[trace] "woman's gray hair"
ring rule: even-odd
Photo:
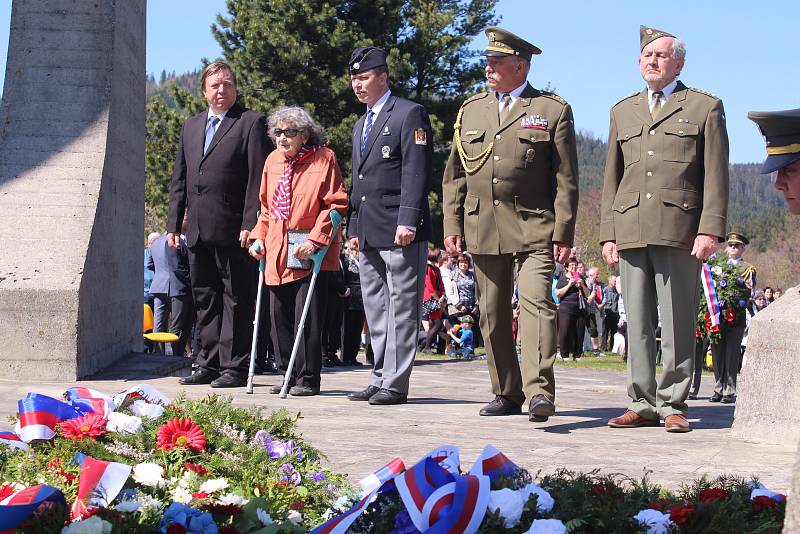
[[[273,131],[279,123],[283,123],[287,127],[295,128],[307,132],[309,136],[307,143],[309,145],[318,145],[322,144],[324,130],[311,116],[306,110],[301,107],[281,107],[268,117],[268,134],[274,139]]]

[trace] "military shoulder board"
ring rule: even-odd
[[[468,98],[462,103],[462,107],[471,102],[474,101],[484,98],[489,94],[485,92],[481,92]]]
[[[625,96],[616,102],[612,107],[613,107],[628,99],[632,97],[640,95],[640,91],[637,91],[633,93]]]
[[[695,92],[703,94],[711,97],[716,99],[720,98],[716,95],[705,90],[697,88],[691,87],[689,89]]]
[[[558,95],[554,93],[543,91],[542,90],[542,95],[550,98],[564,105],[568,104],[567,103],[563,98]]]

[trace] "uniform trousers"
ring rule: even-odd
[[[722,326],[723,336],[719,343],[711,344],[711,350],[714,374],[716,383],[714,390],[716,394],[727,396],[736,394],[737,376],[741,359],[741,342],[744,335],[744,325],[739,327],[730,327]]]
[[[226,372],[246,376],[253,328],[254,308],[254,291],[257,279],[257,264],[248,254],[246,250],[238,246],[213,246],[198,240],[195,246],[189,247],[190,276],[196,312],[196,323],[198,343],[196,364],[201,368],[214,372]]]
[[[522,253],[490,255],[473,254],[480,309],[480,327],[483,334],[493,394],[501,395],[522,406],[526,399],[541,394],[555,403],[555,384],[553,366],[556,354],[556,307],[552,298],[551,279],[554,268],[554,260],[551,250],[534,250]],[[519,335],[521,339],[521,364],[518,359],[512,333],[512,299],[515,273],[519,290]]]
[[[620,251],[620,270],[627,321],[628,345],[628,393],[631,400],[630,409],[649,419],[663,418],[673,414],[685,415],[688,409],[686,402],[690,386],[695,344],[695,328],[699,291],[699,275],[700,261],[683,248],[650,245],[645,247]],[[656,331],[660,309],[661,321],[661,341],[663,373],[656,379]]]
[[[427,252],[427,241],[419,241],[406,246],[376,249],[367,245],[362,248],[359,257],[359,270],[365,314],[369,329],[372,348],[374,352],[374,365],[369,380],[370,385],[404,394],[408,392],[410,376],[416,354]]]

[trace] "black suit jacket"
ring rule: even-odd
[[[360,152],[360,143],[366,115],[361,117],[354,127],[352,146],[352,182],[348,218],[348,237],[358,237],[361,247],[369,246],[379,248],[393,247],[397,226],[402,225],[417,228],[415,241],[430,240],[431,229],[428,199],[432,175],[432,152],[433,140],[430,122],[425,108],[419,104],[391,95],[375,119],[362,156]]]
[[[245,109],[237,103],[230,108],[217,129],[207,152],[203,155],[208,109],[192,117],[184,123],[172,179],[167,231],[179,234],[185,209],[189,210],[188,226],[186,231],[187,245],[192,248],[199,240],[211,246],[238,246],[240,231],[254,228],[260,207],[259,192],[264,164],[269,146],[263,114]]]

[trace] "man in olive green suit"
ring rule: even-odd
[[[571,108],[561,97],[534,88],[526,82],[532,55],[542,53],[537,47],[500,28],[490,27],[485,31],[488,37],[486,74],[492,93],[481,93],[464,102],[458,116],[452,150],[443,178],[443,203],[445,244],[449,252],[460,251],[462,235],[466,240],[466,248],[473,256],[481,309],[480,326],[484,338],[495,399],[480,410],[482,416],[518,415],[526,399],[530,399],[528,412],[530,421],[544,421],[555,413],[555,386],[552,368],[556,353],[555,306],[551,294],[551,278],[554,268],[554,257],[562,262],[567,259],[573,239],[578,198],[578,176],[575,134]],[[513,344],[511,303],[515,272],[518,281],[522,346],[522,370]]]
[[[686,432],[690,430],[686,415],[694,346],[694,334],[698,295],[700,262],[714,252],[725,234],[728,198],[728,140],[722,101],[703,91],[688,88],[676,79],[684,66],[685,48],[682,42],[669,33],[641,26],[639,66],[648,88],[623,99],[612,108],[602,202],[600,235],[604,257],[611,266],[619,262],[628,322],[628,393],[632,400],[625,414],[610,420],[609,426],[620,428],[657,425],[663,417],[667,432]],[[655,358],[656,354],[655,329],[660,311],[661,325],[663,373],[656,379]]]

